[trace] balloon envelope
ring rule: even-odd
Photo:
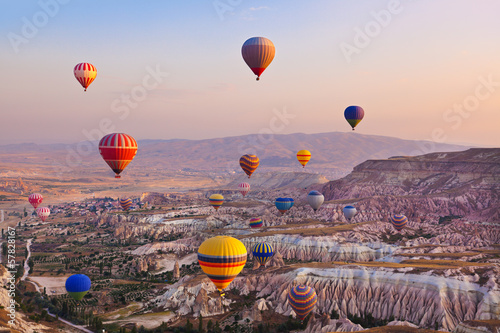
[[[77,301],[80,301],[91,288],[91,281],[89,277],[85,275],[81,274],[76,274],[67,278],[65,285],[67,291],[70,296]]]
[[[263,242],[254,245],[252,249],[252,253],[255,259],[263,266],[270,260],[274,253],[273,248],[270,244]]]
[[[251,219],[249,224],[251,228],[257,228],[262,227],[263,223],[262,218],[253,218]]]
[[[47,207],[40,207],[36,209],[36,212],[39,218],[44,222],[49,217],[50,213],[50,209]]]
[[[120,174],[135,157],[138,148],[136,140],[132,136],[122,133],[113,133],[105,136],[100,140],[99,147],[100,154],[104,160],[115,173],[115,178],[120,178]]]
[[[241,194],[244,196],[250,191],[250,184],[243,182],[238,185],[238,188]]]
[[[408,220],[406,216],[402,214],[396,214],[391,217],[391,222],[394,227],[397,231],[401,231],[406,225],[408,221]]]
[[[317,301],[317,297],[316,293],[314,289],[308,286],[302,285],[298,285],[291,289],[288,294],[288,300],[290,305],[300,320],[304,320],[307,316],[314,308]]]
[[[356,215],[357,211],[355,207],[348,205],[343,208],[343,213],[346,219],[349,221]]]
[[[255,155],[249,154],[245,154],[247,155],[243,155],[240,159],[240,165],[243,170],[248,176],[250,178],[252,174],[256,169],[259,165],[259,158]]]
[[[354,129],[364,117],[364,111],[361,107],[357,106],[350,106],[345,110],[344,114],[345,118],[352,128],[354,131]]]
[[[28,199],[29,203],[36,209],[43,200],[43,196],[41,194],[37,193],[34,193],[30,195]]]
[[[257,77],[257,80],[259,80],[260,76],[269,65],[272,61],[275,55],[275,47],[273,43],[268,39],[263,37],[252,37],[245,41],[243,45],[241,50],[243,59]]]
[[[129,198],[122,198],[124,199],[119,199],[119,203],[123,210],[125,211],[129,210],[132,205],[132,200]]]
[[[218,210],[221,205],[222,207],[222,205],[224,201],[224,197],[220,194],[212,194],[209,198],[210,205],[216,210]]]
[[[294,199],[290,198],[277,198],[275,202],[275,205],[278,210],[283,214],[292,207],[294,203]]]
[[[311,158],[311,153],[307,150],[300,150],[297,154],[297,158],[300,164],[304,167],[305,167],[308,162]]]
[[[93,82],[96,77],[97,71],[95,67],[92,64],[88,63],[80,63],[75,66],[74,71],[75,78],[77,79],[80,84],[84,87],[84,91],[86,91],[89,85]]]
[[[204,272],[216,286],[219,291],[221,291],[228,286],[241,271],[246,263],[247,257],[247,252],[243,243],[237,239],[227,236],[217,236],[206,240],[200,245],[198,252],[198,260],[201,267]]]
[[[320,208],[324,201],[324,195],[317,191],[310,191],[308,195],[307,200],[309,204],[313,209],[315,211]]]

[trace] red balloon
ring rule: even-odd
[[[135,157],[138,148],[136,140],[131,136],[121,133],[113,133],[105,136],[100,140],[99,149],[101,155],[104,160],[115,173],[115,178],[120,178],[120,174]]]
[[[30,195],[28,199],[29,203],[36,209],[42,201],[43,200],[43,196],[41,194],[37,193],[34,193]]]

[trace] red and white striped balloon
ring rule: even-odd
[[[50,209],[47,207],[40,207],[36,209],[37,214],[40,219],[44,222],[49,217],[50,213]]]
[[[28,199],[29,203],[36,209],[42,201],[43,200],[43,196],[41,194],[37,193],[34,193],[30,195]]]
[[[84,91],[86,91],[89,85],[93,82],[96,77],[97,71],[95,67],[92,64],[88,63],[80,63],[75,66],[74,70],[74,74],[79,83],[84,87]]]
[[[250,184],[243,182],[238,185],[238,188],[241,194],[244,196],[250,191]]]
[[[136,140],[132,136],[122,133],[113,133],[105,136],[100,140],[99,146],[99,150],[102,157],[109,166],[115,173],[115,178],[120,178],[120,174],[135,157],[138,148]]]

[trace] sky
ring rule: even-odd
[[[203,139],[259,133],[263,135],[296,133],[351,132],[343,114],[345,107],[359,104],[365,111],[365,117],[356,129],[357,133],[450,143],[463,143],[481,146],[500,146],[500,19],[500,0],[306,0],[240,0],[116,1],[41,0],[37,1],[0,1],[0,60],[3,78],[0,82],[0,144],[31,142],[40,143],[69,143],[98,138],[113,131],[127,133],[138,139]],[[242,59],[241,47],[245,40],[255,36],[268,37],[276,46],[276,57],[258,81]],[[97,69],[97,77],[86,93],[73,76],[73,67],[80,62],[91,62]]]

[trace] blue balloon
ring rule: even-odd
[[[85,275],[81,274],[76,274],[67,278],[65,285],[67,291],[70,295],[72,297],[77,301],[81,300],[90,289],[91,287],[91,281],[89,277]]]
[[[275,202],[276,208],[283,214],[292,207],[294,203],[294,199],[290,198],[277,198]]]

